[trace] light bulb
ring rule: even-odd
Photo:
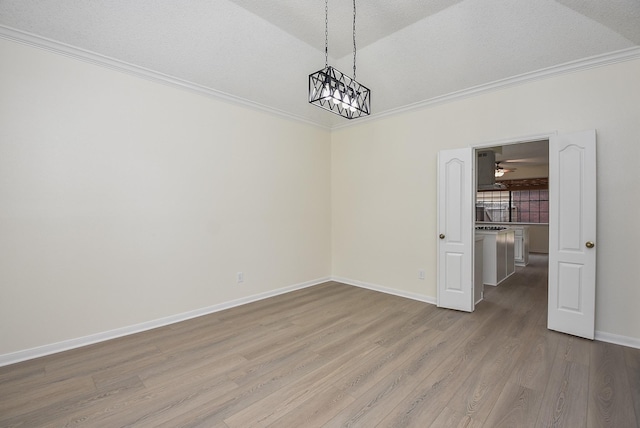
[[[324,86],[321,94],[321,98],[324,100],[330,98],[330,92],[329,85],[327,84],[325,85]]]
[[[341,102],[341,96],[340,92],[336,89],[333,95],[333,96],[332,100],[334,104],[337,104]]]
[[[343,108],[346,109],[350,108],[350,101],[348,95],[345,95],[342,105]]]

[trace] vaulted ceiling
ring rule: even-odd
[[[341,124],[346,120],[307,104],[307,75],[324,67],[325,3],[319,0],[0,0],[0,26],[54,41],[173,77],[220,94],[279,111],[329,128]],[[640,46],[640,0],[359,0],[357,4],[357,80],[371,89],[373,114],[380,114],[481,85],[574,61]],[[329,0],[329,63],[350,76],[353,66],[352,25],[352,1]]]

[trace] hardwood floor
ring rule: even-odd
[[[486,287],[485,299],[472,314],[440,309],[432,305],[337,283],[324,284],[154,330],[6,367],[0,368],[0,426],[174,427],[412,427],[638,427],[640,414],[640,350],[599,342],[593,342],[546,330],[546,256],[533,255],[531,264],[497,287]]]

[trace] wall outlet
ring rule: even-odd
[[[244,281],[244,273],[242,272],[237,272],[237,283],[243,283]]]
[[[423,269],[419,269],[418,272],[418,279],[423,280],[425,279],[425,270]]]

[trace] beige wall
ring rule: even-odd
[[[436,159],[439,150],[466,147],[556,131],[564,133],[596,128],[598,141],[598,228],[596,328],[597,332],[640,339],[640,312],[636,309],[640,298],[640,289],[637,285],[640,272],[637,244],[640,240],[637,215],[640,210],[640,199],[630,190],[640,188],[640,175],[636,172],[640,155],[640,122],[638,114],[640,103],[640,61],[636,60],[569,74],[512,87],[458,101],[371,121],[334,131],[332,135],[333,276],[431,299],[436,297]],[[423,268],[427,271],[426,280],[418,280],[417,270]]]
[[[330,276],[330,131],[187,92],[0,39],[0,289],[0,355],[117,329]],[[237,271],[244,271],[245,283],[236,284]]]
[[[529,248],[530,252],[543,253],[548,253],[549,245],[549,229],[548,225],[529,225]]]
[[[333,276],[433,300],[435,296],[436,226],[436,158],[438,150],[555,131],[568,132],[593,128],[598,129],[598,268],[597,331],[640,339],[640,313],[634,306],[640,299],[638,252],[640,230],[635,222],[640,200],[627,191],[640,187],[635,168],[639,154],[640,60],[538,81],[447,104],[362,123],[332,132],[187,92],[0,39],[0,338],[0,355],[92,335]],[[245,283],[236,285],[237,271],[244,271]],[[418,280],[418,269],[426,269],[426,280]]]

